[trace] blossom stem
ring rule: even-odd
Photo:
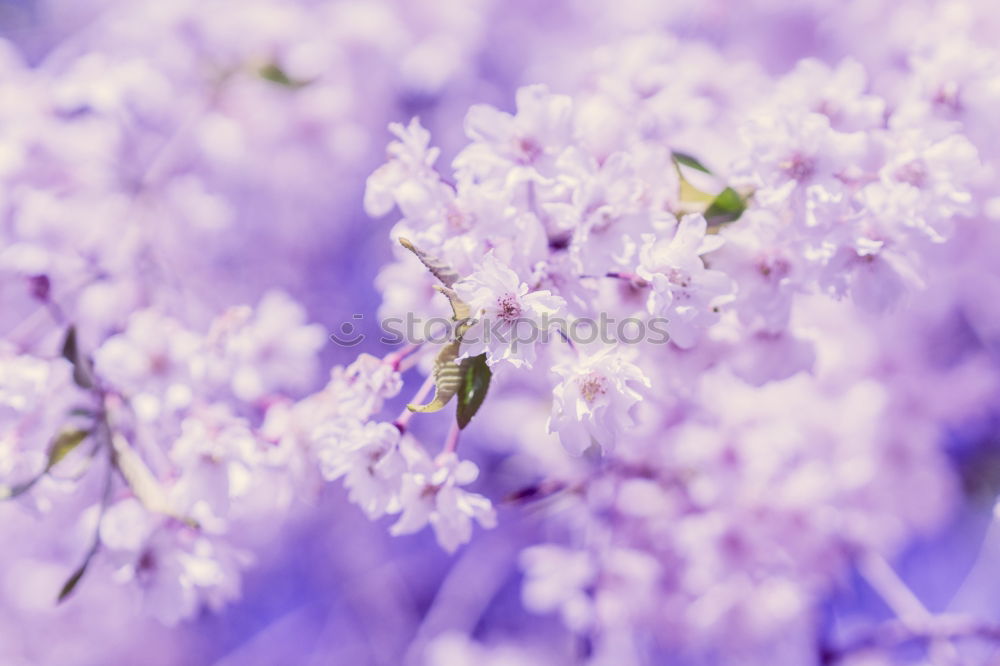
[[[922,603],[898,576],[892,568],[881,556],[874,553],[868,552],[861,557],[858,563],[859,570],[866,580],[897,616],[901,621],[922,621],[930,618],[931,614]]]
[[[896,615],[904,627],[915,635],[928,635],[927,627],[934,624],[935,617],[891,567],[879,554],[868,552],[862,555],[858,562],[858,570],[869,584]],[[959,656],[955,647],[947,637],[935,636],[933,634],[928,649],[931,664],[957,664]]]
[[[565,331],[560,328],[557,332],[558,332],[560,336],[569,346],[572,350],[578,352],[575,344],[572,339]]]
[[[446,439],[442,454],[454,453],[457,449],[461,430],[457,423],[452,423],[450,430]]]
[[[958,615],[937,615],[917,632],[899,619],[890,620],[878,625],[862,634],[842,647],[823,650],[822,663],[833,664],[856,654],[876,650],[886,651],[909,641],[917,639],[932,641],[952,640],[973,638],[1000,643],[1000,625],[978,621],[974,618]]]
[[[628,272],[609,272],[604,275],[607,277],[629,281],[634,287],[644,287],[649,286],[649,282],[634,273]]]
[[[82,578],[91,562],[102,546],[99,526],[108,508],[112,494],[113,482],[113,472],[116,468],[114,461],[114,455],[112,451],[109,456],[107,471],[102,492],[97,523],[91,543],[80,565],[69,577],[61,588],[56,601],[61,604],[74,590]]]
[[[421,348],[421,344],[417,343],[411,343],[400,349],[385,356],[383,362],[390,365],[394,370],[398,371],[405,359]]]
[[[414,367],[420,362],[422,355],[414,353],[406,357],[400,364],[397,371],[401,373],[405,372]]]
[[[426,378],[426,379],[409,404],[421,404],[435,384],[433,373]],[[392,424],[402,433],[405,433],[408,427],[408,424],[414,413],[405,407]]]

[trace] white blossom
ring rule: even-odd
[[[638,275],[650,283],[651,291],[646,305],[650,315],[666,317],[666,327],[673,342],[682,347],[691,347],[696,341],[699,333],[718,319],[718,308],[732,298],[735,286],[731,278],[722,272],[706,268],[702,255],[719,248],[724,241],[718,236],[706,236],[707,221],[701,215],[688,215],[681,219],[672,238],[659,238],[651,234],[644,235],[639,255]]]
[[[318,432],[318,454],[324,475],[329,480],[344,479],[344,485],[348,488],[350,501],[359,505],[369,518],[374,519],[388,513],[396,513],[399,509],[399,490],[402,476],[406,469],[405,461],[399,449],[400,431],[391,424],[345,420],[344,422],[330,424]]]
[[[478,475],[478,469],[471,461],[461,461],[452,453],[445,454],[433,462],[420,447],[407,447],[407,471],[403,476],[400,493],[401,515],[389,530],[395,535],[413,533],[430,524],[441,547],[450,553],[471,539],[473,519],[484,528],[493,528],[496,523],[496,514],[489,500],[481,495],[465,491],[460,487],[473,482]]]
[[[579,455],[594,441],[605,450],[610,450],[619,436],[633,426],[631,411],[643,398],[636,389],[640,386],[650,387],[650,380],[631,360],[625,348],[618,346],[606,346],[592,353],[583,351],[576,355],[570,354],[553,368],[560,380],[553,390],[552,414],[548,424],[548,431],[557,433],[564,447],[572,453]]]
[[[535,360],[535,345],[554,334],[552,329],[565,304],[563,299],[545,290],[532,292],[527,284],[521,281],[517,274],[490,253],[483,258],[482,267],[471,275],[456,283],[454,289],[460,299],[470,307],[474,321],[462,336],[461,354],[469,358],[486,352],[488,364],[495,365],[505,361],[516,367],[530,367]]]

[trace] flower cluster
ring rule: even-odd
[[[299,550],[290,527],[336,540],[321,639],[323,663],[491,664],[852,663],[855,651],[887,665],[909,658],[894,644],[920,641],[932,663],[962,663],[956,634],[996,638],[1000,630],[936,615],[904,587],[888,562],[968,508],[974,486],[995,497],[988,464],[950,446],[981,422],[995,440],[999,372],[1000,122],[1000,19],[978,0],[812,0],[654,2],[329,0],[37,1],[38,41],[5,28],[0,53],[0,517],[5,541],[1,624],[35,612],[48,636],[51,603],[73,598],[59,617],[98,616],[115,632],[117,615],[92,612],[131,595],[168,627],[243,597],[244,573],[265,548]],[[450,318],[448,339],[358,354],[327,346],[327,329],[372,310],[377,290],[380,316]],[[838,617],[837,586],[857,572],[899,618],[854,642],[852,631],[873,617]],[[68,663],[69,659],[28,632],[0,637],[3,663]],[[269,634],[312,624],[311,604],[302,604],[239,649],[254,651]],[[312,663],[318,655],[282,639],[276,661]],[[614,339],[588,334],[595,321],[621,322]],[[100,653],[94,663],[136,659]],[[630,335],[630,324],[663,336]]]
[[[170,623],[239,597],[239,575],[250,550],[302,489],[313,492],[317,457],[282,423],[314,408],[295,401],[315,388],[320,352],[327,340],[323,328],[305,323],[329,302],[325,287],[344,278],[327,268],[353,253],[354,227],[329,211],[359,209],[359,188],[375,152],[372,138],[396,112],[415,100],[434,100],[451,81],[468,81],[464,55],[478,48],[485,18],[478,8],[448,1],[417,7],[394,0],[376,3],[324,2],[62,2],[37,2],[39,45],[0,44],[2,115],[0,162],[0,279],[0,354],[3,367],[0,436],[0,494],[13,512],[41,510],[48,525],[68,524],[88,536],[45,552],[62,570],[63,587],[41,592],[45,598],[65,597],[102,576],[83,573],[107,565],[143,591],[150,612]],[[365,419],[353,379],[371,370],[361,361],[335,377],[327,391],[338,391],[342,409]],[[407,472],[418,478],[424,468],[415,460]]]
[[[265,432],[293,450],[309,451],[327,481],[342,479],[349,492],[349,500],[358,505],[370,519],[376,519],[388,514],[401,514],[391,529],[393,534],[410,534],[430,524],[443,548],[450,552],[470,539],[473,519],[485,526],[494,526],[496,517],[487,498],[460,488],[476,479],[479,469],[470,461],[459,461],[453,452],[445,451],[433,461],[423,447],[406,432],[406,414],[393,422],[375,421],[385,401],[397,394],[402,385],[397,366],[404,358],[397,354],[382,360],[364,354],[349,367],[335,369],[327,386],[321,391],[294,404],[280,403],[268,409]]]
[[[644,663],[661,649],[711,653],[721,642],[761,659],[777,638],[798,627],[790,652],[804,656],[815,647],[813,610],[845,569],[860,559],[893,555],[914,537],[939,527],[955,499],[955,484],[942,450],[940,426],[983,410],[1000,385],[974,342],[965,358],[931,361],[922,345],[893,347],[883,341],[936,318],[968,317],[955,258],[968,256],[981,283],[991,263],[969,245],[997,238],[986,177],[996,157],[959,118],[940,118],[942,88],[928,90],[918,68],[883,88],[872,87],[864,67],[851,59],[834,66],[808,59],[776,82],[752,67],[691,67],[711,50],[653,35],[617,44],[571,96],[535,84],[518,90],[514,112],[474,105],[464,120],[468,145],[457,154],[447,175],[436,170],[439,154],[419,120],[393,125],[388,162],[368,178],[366,208],[377,216],[396,206],[403,216],[392,231],[421,261],[401,251],[381,281],[386,306],[428,311],[444,291],[465,327],[456,332],[456,355],[439,355],[438,364],[464,364],[480,356],[504,383],[483,409],[488,430],[509,432],[505,401],[524,409],[524,392],[540,401],[509,436],[538,478],[520,497],[552,496],[562,538],[524,550],[524,604],[530,611],[558,613],[568,630],[584,639],[595,663]],[[571,336],[517,337],[517,326],[537,328],[545,316],[571,322],[603,313],[625,318],[664,317],[670,344],[582,345]],[[915,373],[963,396],[962,404],[912,387]],[[516,333],[481,345],[481,328],[498,322]],[[556,463],[542,428],[555,435],[572,458]],[[979,63],[996,79],[993,60]]]
[[[134,312],[123,332],[109,337],[89,356],[79,351],[75,328],[67,335],[63,357],[51,360],[21,354],[6,360],[4,432],[5,494],[44,507],[96,474],[101,475],[98,538],[102,553],[113,560],[123,580],[134,581],[142,591],[149,611],[169,624],[195,613],[204,602],[216,608],[239,593],[239,572],[248,560],[231,538],[240,524],[274,514],[288,504],[292,479],[286,469],[302,453],[266,440],[260,431],[267,396],[300,388],[314,368],[314,355],[324,340],[323,330],[304,323],[304,311],[275,291],[256,308],[233,308],[222,315],[202,334],[152,308]],[[97,550],[96,545],[85,557],[81,570],[88,567]],[[70,593],[77,582],[71,578],[62,594]]]

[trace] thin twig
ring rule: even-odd
[[[457,450],[461,429],[457,423],[452,423],[442,451],[442,455],[453,453]]]
[[[421,404],[433,387],[435,383],[433,374],[428,376],[410,403],[411,404]],[[408,427],[408,424],[414,413],[405,407],[392,424],[402,433],[405,433]]]
[[[959,663],[959,656],[957,650],[948,637],[934,636],[928,634],[928,628],[934,624],[936,618],[923,604],[880,554],[868,551],[860,556],[858,563],[858,570],[870,585],[897,616],[902,624],[914,636],[929,635],[931,639],[928,649],[928,657],[932,663],[949,666]]]
[[[937,615],[916,627],[899,619],[889,620],[865,632],[842,647],[824,650],[823,664],[833,664],[850,656],[869,651],[887,651],[910,641],[920,640],[927,641],[950,641],[962,639],[979,639],[1000,643],[1000,625],[988,623],[964,615]]]

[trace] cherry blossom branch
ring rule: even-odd
[[[649,286],[650,283],[636,274],[629,272],[607,272],[604,277],[624,280],[630,282],[635,287],[640,288]]]
[[[922,640],[934,642],[945,642],[962,639],[980,639],[1000,643],[1000,624],[992,624],[966,616],[956,615],[938,615],[917,626],[898,619],[889,620],[869,630],[840,648],[828,648],[823,650],[821,656],[821,664],[834,664],[851,656],[870,651],[887,651],[910,641]]]
[[[404,361],[421,348],[421,343],[411,343],[398,350],[387,355],[382,361],[391,366],[393,370],[400,371]]]
[[[433,374],[426,377],[426,379],[409,404],[421,404],[434,386],[435,382]],[[414,413],[405,407],[393,422],[393,425],[402,433],[407,432],[408,424]]]
[[[95,427],[95,434],[100,446],[106,446],[109,453],[108,462],[101,497],[97,522],[91,543],[81,563],[66,580],[60,590],[57,597],[57,603],[61,603],[72,594],[86,572],[91,562],[101,548],[100,524],[109,505],[112,494],[114,472],[116,468],[113,451],[110,446],[110,442],[104,444],[105,440],[112,436],[111,427],[106,417],[106,411],[102,404],[99,420]]]
[[[570,336],[560,327],[557,331],[563,341],[566,342],[571,349],[579,353],[574,342]]]
[[[931,619],[932,615],[886,561],[880,555],[870,552],[865,552],[858,561],[858,569],[869,584],[880,596],[901,621],[905,623],[915,623]]]
[[[632,272],[616,271],[612,271],[601,275],[579,275],[579,279],[591,279],[608,278],[617,279],[629,282],[634,288],[644,288],[650,286],[649,281]]]
[[[869,584],[896,615],[901,625],[913,635],[927,635],[932,638],[927,650],[933,664],[958,664],[959,656],[957,650],[948,638],[929,634],[927,628],[935,623],[936,619],[898,575],[883,557],[873,552],[865,552],[858,560],[858,570]]]

